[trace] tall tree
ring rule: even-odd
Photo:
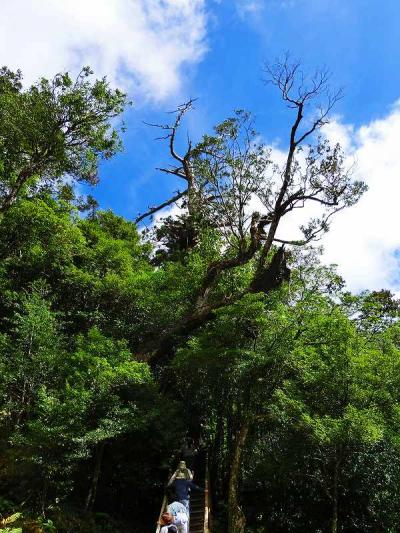
[[[6,211],[22,196],[32,196],[44,188],[52,188],[65,177],[96,184],[98,177],[98,163],[101,158],[109,158],[122,148],[117,130],[111,124],[111,120],[122,112],[127,102],[126,97],[121,91],[111,89],[105,78],[91,82],[92,71],[87,67],[83,68],[74,81],[68,73],[58,74],[51,81],[43,78],[35,85],[27,89],[23,89],[21,72],[12,72],[4,66],[0,71],[0,212]]]
[[[238,302],[218,311],[216,320],[209,324],[180,351],[174,361],[173,368],[178,373],[179,384],[188,396],[194,398],[191,403],[202,415],[207,428],[206,434],[210,442],[210,460],[217,471],[215,478],[224,485],[222,491],[227,504],[227,520],[229,533],[244,531],[246,520],[240,504],[240,488],[242,459],[249,433],[255,430],[269,415],[269,406],[275,390],[280,386],[288,370],[287,363],[295,332],[293,316],[285,310],[285,295],[278,292],[267,299],[261,295],[248,295]],[[220,462],[225,465],[222,474]]]
[[[302,246],[312,241],[329,228],[330,219],[338,211],[357,202],[366,188],[363,183],[352,179],[339,146],[331,147],[327,140],[314,135],[327,123],[329,113],[342,93],[329,91],[327,71],[318,71],[307,81],[297,64],[291,64],[287,58],[268,68],[268,78],[279,90],[283,100],[293,111],[294,117],[289,136],[284,164],[274,163],[267,148],[260,144],[250,114],[241,111],[216,127],[213,135],[207,135],[194,147],[190,141],[184,155],[180,155],[176,146],[176,138],[184,115],[194,105],[192,100],[178,108],[175,122],[171,125],[160,125],[169,143],[170,154],[175,164],[160,170],[176,176],[184,182],[186,188],[159,206],[152,207],[148,212],[137,218],[137,222],[182,198],[192,232],[198,233],[200,226],[216,227],[223,238],[220,256],[207,265],[201,282],[188,307],[186,314],[178,324],[141,349],[144,353],[153,353],[153,361],[162,361],[178,338],[188,334],[211,318],[214,311],[239,299],[246,293],[263,291],[267,292],[280,285],[287,276],[286,257],[283,246]],[[321,206],[321,214],[302,227],[303,238],[283,239],[278,235],[281,222],[289,213],[302,208],[310,202]],[[254,265],[253,274],[247,285],[228,295],[221,295],[217,288],[226,273],[249,263]]]

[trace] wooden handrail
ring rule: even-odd
[[[211,514],[211,497],[209,491],[210,487],[210,483],[208,463],[208,456],[206,459],[205,483],[205,498],[204,521],[204,533],[211,533],[211,526],[210,522]]]
[[[161,527],[161,526],[159,523],[161,519],[161,517],[167,507],[168,500],[167,499],[167,495],[165,494],[163,499],[161,508],[159,516],[157,523],[157,526],[156,533],[160,533]]]

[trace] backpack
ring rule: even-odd
[[[178,533],[178,530],[176,526],[174,525],[166,525],[161,528],[160,533]]]

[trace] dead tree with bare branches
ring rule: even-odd
[[[267,81],[277,87],[285,104],[293,111],[294,118],[290,130],[286,154],[281,163],[272,161],[272,152],[260,142],[250,114],[242,110],[216,127],[213,135],[205,135],[200,143],[195,146],[189,141],[184,155],[177,154],[176,139],[184,115],[193,107],[193,99],[179,107],[173,125],[159,125],[167,133],[163,138],[168,140],[170,154],[174,164],[160,170],[184,180],[185,188],[158,206],[152,208],[135,220],[139,221],[180,199],[189,217],[194,217],[218,230],[222,240],[220,257],[208,265],[203,280],[184,317],[165,331],[162,336],[144,345],[141,351],[158,364],[170,357],[176,343],[212,317],[215,310],[230,304],[249,292],[268,292],[281,284],[288,276],[285,247],[303,246],[317,239],[328,230],[332,216],[339,211],[356,203],[366,188],[363,182],[353,180],[339,145],[333,146],[318,132],[328,121],[329,113],[342,95],[341,91],[332,92],[329,88],[329,74],[324,70],[317,70],[309,79],[304,75],[298,63],[291,64],[287,57],[266,68]],[[290,213],[303,208],[308,204],[317,204],[321,212],[300,228],[304,236],[287,239],[280,238],[279,231],[283,219]],[[223,297],[216,289],[224,273],[249,263],[253,265],[253,278],[249,285]]]
[[[183,118],[186,113],[193,108],[194,99],[190,99],[189,101],[179,106],[176,111],[171,112],[175,115],[175,121],[171,124],[156,124],[145,122],[148,126],[160,129],[166,133],[156,139],[159,140],[167,140],[168,142],[170,156],[174,164],[168,167],[158,168],[161,172],[175,176],[181,179],[185,183],[183,191],[178,191],[173,196],[157,206],[150,207],[147,211],[136,217],[135,222],[138,223],[159,211],[175,203],[184,197],[190,215],[195,208],[194,203],[194,198],[196,190],[196,182],[192,167],[192,161],[193,157],[192,150],[192,144],[189,139],[186,154],[180,155],[176,147],[176,137]]]

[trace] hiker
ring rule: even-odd
[[[185,506],[188,513],[189,511],[189,507],[190,491],[193,490],[198,491],[205,492],[205,490],[193,483],[192,479],[187,479],[183,472],[178,471],[176,475],[174,480],[169,485],[174,492],[176,500]]]
[[[173,482],[176,478],[178,474],[184,474],[184,478],[190,480],[194,479],[193,478],[193,473],[188,467],[187,469],[186,462],[184,461],[180,461],[176,470],[172,476],[171,477],[167,485],[168,487],[172,485]]]
[[[178,533],[188,533],[188,525],[189,517],[188,512],[184,505],[179,502],[175,501],[167,506],[167,512],[162,513],[159,523],[162,527],[160,533],[168,533],[174,531],[171,527],[174,526],[177,528]]]

